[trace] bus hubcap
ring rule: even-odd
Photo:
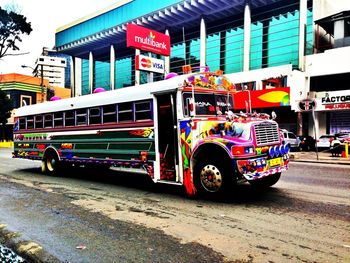
[[[202,170],[200,174],[200,178],[202,186],[208,191],[211,192],[216,192],[221,188],[222,182],[222,176],[220,171],[216,166],[212,165],[206,165]]]
[[[56,160],[53,158],[49,157],[48,159],[47,157],[47,167],[50,172],[54,171],[55,169],[56,164]]]

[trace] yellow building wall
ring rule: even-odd
[[[59,87],[53,87],[53,88],[55,92],[55,96],[62,98],[60,99],[70,98],[71,96],[71,89]]]

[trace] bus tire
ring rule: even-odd
[[[59,170],[60,164],[59,158],[56,152],[52,150],[45,152],[44,158],[43,158],[41,166],[41,169],[44,174],[51,175],[56,175]]]
[[[250,181],[249,182],[251,185],[255,187],[266,188],[270,187],[274,185],[279,181],[281,174],[282,173],[276,173],[258,180]]]
[[[230,181],[229,167],[230,161],[228,158],[220,158],[220,156],[211,157],[209,160],[205,156],[201,156],[205,158],[199,158],[194,168],[194,182],[197,189],[199,195],[220,195],[228,192],[228,188],[231,186]]]

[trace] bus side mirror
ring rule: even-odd
[[[195,99],[191,98],[189,100],[189,113],[190,117],[194,117],[195,115],[195,105],[194,100]]]
[[[275,120],[277,117],[277,115],[273,110],[271,114],[272,120]]]

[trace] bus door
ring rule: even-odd
[[[160,166],[160,180],[171,181],[177,181],[178,153],[178,147],[177,149],[178,141],[177,137],[176,98],[176,93],[165,94],[161,94],[155,95],[157,102],[158,138]]]

